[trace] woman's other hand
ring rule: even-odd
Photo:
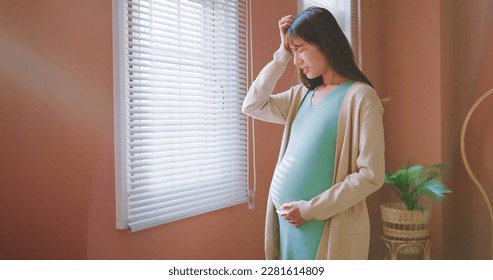
[[[282,205],[280,210],[283,212],[281,215],[285,220],[291,224],[296,227],[298,227],[305,223],[306,221],[302,216],[299,207],[299,202],[289,202],[291,203],[286,203]]]
[[[291,24],[294,18],[292,15],[288,15],[283,17],[279,20],[279,28],[281,40],[281,44],[287,51],[291,51],[289,46],[287,42],[286,36],[287,30]]]

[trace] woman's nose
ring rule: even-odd
[[[293,59],[293,61],[295,66],[299,66],[300,65],[300,61],[298,60],[300,60],[297,54],[295,52]]]

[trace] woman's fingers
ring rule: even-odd
[[[291,24],[293,20],[293,16],[292,15],[288,15],[281,18],[278,23],[279,25],[280,35],[281,39],[281,43],[284,47],[285,49],[289,51],[290,50],[288,44],[287,46],[286,34],[287,30]]]
[[[293,20],[292,16],[282,18],[279,22],[279,29],[285,34],[287,30],[291,24]]]
[[[286,21],[292,21],[294,17],[291,15],[287,15],[283,17],[282,17],[279,22]]]
[[[280,207],[283,212],[282,216],[285,220],[291,224],[296,227],[301,226],[305,221],[303,217],[301,215],[297,202],[294,202],[290,203],[286,203],[284,204]]]
[[[283,30],[287,29],[292,22],[292,20],[290,19],[286,20],[281,20],[279,21],[279,25],[280,29],[282,27]]]

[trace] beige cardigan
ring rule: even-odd
[[[339,118],[334,176],[334,183],[328,190],[308,201],[300,201],[301,214],[306,219],[326,220],[325,226],[316,259],[368,259],[370,236],[370,222],[365,198],[382,186],[384,175],[384,136],[382,120],[383,107],[373,88],[364,83],[356,82],[349,89],[342,103]],[[290,53],[282,47],[274,54],[274,59],[264,67],[250,88],[242,107],[244,113],[257,119],[285,125],[278,164],[284,155],[290,135],[291,125],[296,115],[298,106],[308,89],[302,85],[297,85],[282,93],[272,94],[275,86],[291,57]],[[265,232],[265,254],[267,259],[279,259],[279,222],[270,194],[267,205]]]

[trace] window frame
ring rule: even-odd
[[[129,164],[127,148],[129,145],[129,134],[127,125],[128,117],[127,109],[129,105],[127,96],[130,92],[126,85],[129,78],[127,70],[128,64],[126,58],[125,42],[126,34],[125,19],[126,21],[125,8],[128,2],[120,0],[112,0],[113,26],[113,62],[114,80],[113,84],[114,88],[114,132],[115,184],[116,228],[122,230],[126,229],[130,230],[128,216],[129,209],[128,202],[128,194],[130,190],[129,183],[128,168]],[[245,191],[245,197],[242,202],[232,203],[220,208],[229,207],[248,202],[248,172],[247,175],[247,182],[244,187]],[[186,218],[210,212],[214,209],[185,217]],[[244,79],[248,81],[248,65],[245,65],[246,73]],[[245,157],[246,167],[248,171],[248,152]],[[245,127],[248,127],[248,121],[245,116]],[[243,0],[248,9],[249,1]],[[248,150],[248,143],[246,143],[245,150]],[[242,97],[243,99],[246,94],[246,90]],[[248,21],[245,28],[248,29]],[[246,43],[248,49],[248,39]]]

